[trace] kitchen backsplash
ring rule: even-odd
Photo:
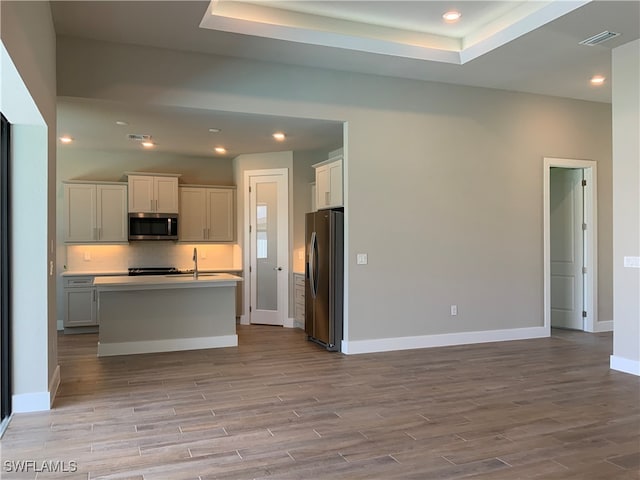
[[[67,245],[67,254],[66,271],[80,272],[125,271],[130,267],[170,266],[182,269],[193,269],[192,255],[194,246],[198,249],[198,266],[200,270],[215,269],[227,269],[232,270],[241,268],[241,251],[239,245],[215,244],[187,244],[168,242],[133,242],[128,245]]]

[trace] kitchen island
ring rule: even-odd
[[[191,274],[179,275],[129,276],[106,276],[94,278],[97,294],[97,311],[99,326],[98,356],[108,356],[237,346],[235,307],[235,289],[238,281],[242,281],[241,277],[223,273],[204,273],[195,278]]]

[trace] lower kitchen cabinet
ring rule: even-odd
[[[96,288],[93,285],[93,276],[76,276],[64,278],[64,296],[65,302],[64,313],[65,311],[64,324],[65,330],[68,328],[94,326],[98,326],[97,317]]]
[[[298,273],[294,273],[294,296],[295,300],[294,307],[294,318],[296,322],[300,324],[295,326],[304,329],[305,323],[305,279],[304,274]]]

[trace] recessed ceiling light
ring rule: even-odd
[[[445,12],[442,16],[446,23],[452,23],[456,22],[460,19],[462,15],[460,12],[453,10]]]
[[[280,141],[284,141],[286,137],[286,135],[282,132],[276,132],[272,135],[275,140]]]
[[[153,142],[149,141],[144,141],[141,143],[143,147],[148,148],[154,147],[156,145]]]
[[[227,152],[227,150],[223,147],[216,147],[215,146],[214,151],[219,154],[223,154]]]
[[[592,77],[590,81],[591,84],[597,86],[603,85],[606,79],[604,76],[598,75],[596,75]]]
[[[59,138],[59,140],[63,143],[69,143],[73,142],[73,138],[72,138],[68,136],[64,136]]]
[[[123,126],[127,126],[129,125],[128,122],[124,121],[115,121],[116,125]]]
[[[211,133],[220,133],[221,131],[221,129],[217,128],[209,128],[208,132],[209,131]]]

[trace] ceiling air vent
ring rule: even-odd
[[[600,44],[612,38],[614,38],[620,35],[620,33],[612,32],[608,31],[604,31],[600,33],[586,39],[578,43],[584,45],[591,46]]]
[[[127,138],[130,140],[137,141],[148,141],[151,139],[151,135],[143,134],[128,134]]]

